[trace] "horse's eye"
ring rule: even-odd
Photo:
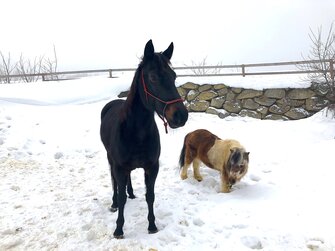
[[[149,73],[149,78],[151,82],[156,83],[157,83],[159,79],[158,78],[157,74],[153,73],[151,73],[150,75]]]

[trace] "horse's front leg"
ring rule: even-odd
[[[145,170],[145,174],[146,194],[146,199],[148,206],[148,218],[149,224],[148,228],[149,234],[156,233],[158,230],[155,223],[155,219],[153,206],[155,198],[154,188],[155,184],[155,180],[156,180],[159,169],[159,165],[158,162],[149,168]]]
[[[116,223],[116,228],[113,234],[115,238],[120,239],[124,237],[123,227],[124,223],[124,209],[127,198],[126,191],[126,187],[128,179],[128,178],[127,174],[123,172],[119,172],[116,176],[118,194],[117,192],[118,212],[118,217]]]

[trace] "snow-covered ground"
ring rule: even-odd
[[[165,132],[161,120],[157,119],[161,137],[162,151],[160,161],[160,170],[156,184],[155,216],[159,232],[150,236],[147,232],[147,210],[143,170],[137,169],[132,174],[134,191],[137,198],[133,200],[128,199],[125,210],[125,239],[119,240],[112,238],[117,214],[108,211],[112,195],[112,189],[106,154],[99,137],[100,112],[105,103],[115,98],[119,92],[127,89],[131,83],[129,79],[86,78],[72,81],[24,84],[0,85],[0,250],[207,250],[335,250],[335,219],[334,215],[335,167],[334,159],[335,139],[335,120],[325,116],[324,110],[309,118],[297,121],[263,121],[250,118],[229,117],[222,119],[212,115],[192,112],[185,127]],[[222,138],[236,138],[250,151],[250,170],[242,181],[234,186],[230,194],[219,193],[220,181],[218,172],[203,166],[201,170],[204,179],[201,183],[194,180],[189,169],[189,179],[181,180],[179,176],[178,159],[184,136],[189,132],[199,128],[208,129]],[[273,87],[283,87],[283,82],[273,77],[262,82],[272,83]],[[242,85],[251,79],[234,77],[235,85]],[[256,89],[263,89],[262,83],[255,78],[251,84]],[[178,85],[185,81],[178,79]]]

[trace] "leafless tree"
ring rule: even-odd
[[[15,72],[17,65],[17,63],[12,63],[12,59],[10,54],[9,52],[7,57],[0,51],[1,62],[0,63],[0,74],[1,76],[5,76],[4,78],[0,78],[0,82],[9,83],[11,82],[11,78],[10,75],[14,72]]]
[[[43,73],[47,73],[49,77],[49,80],[58,80],[58,76],[53,74],[53,73],[57,72],[58,62],[56,50],[55,45],[53,47],[53,59],[48,58],[43,60],[42,71]]]
[[[42,66],[44,58],[42,56],[38,58],[35,58],[33,62],[29,59],[25,59],[22,54],[21,54],[20,58],[17,64],[17,68],[18,74],[22,75],[21,79],[25,82],[27,83],[30,82],[34,82],[38,80],[40,76],[36,76],[33,74],[37,74],[41,73]]]
[[[192,61],[191,66],[196,68],[191,69],[194,75],[198,76],[210,74],[219,74],[221,71],[223,69],[219,67],[223,64],[220,63],[215,66],[217,67],[206,68],[207,65],[208,67],[207,61],[207,57],[206,57],[198,63]],[[184,64],[186,65],[184,66],[190,66],[188,65]]]
[[[53,59],[43,57],[45,56],[35,57],[33,60],[25,58],[22,53],[18,62],[12,63],[12,59],[9,52],[7,58],[0,50],[0,75],[5,77],[0,77],[0,82],[9,83],[12,81],[12,75],[21,75],[20,80],[24,82],[33,82],[37,81],[40,77],[38,74],[44,73],[48,75],[48,80],[57,80],[58,76],[53,73],[57,72],[58,63],[56,49],[54,45],[53,52]]]
[[[328,90],[328,95],[335,103],[335,89],[334,74],[335,52],[335,40],[334,23],[332,23],[326,36],[327,37],[323,37],[322,26],[319,27],[315,33],[311,28],[309,36],[312,44],[308,56],[303,58],[306,60],[312,60],[314,61],[304,66],[300,66],[305,70],[313,71],[316,73],[310,73],[308,77],[315,84],[319,86]]]

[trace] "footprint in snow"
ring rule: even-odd
[[[252,181],[259,182],[261,179],[261,177],[257,175],[253,174],[250,174],[249,177]]]
[[[258,237],[252,236],[244,236],[240,238],[241,242],[247,247],[251,249],[262,249],[263,247],[261,242]]]

